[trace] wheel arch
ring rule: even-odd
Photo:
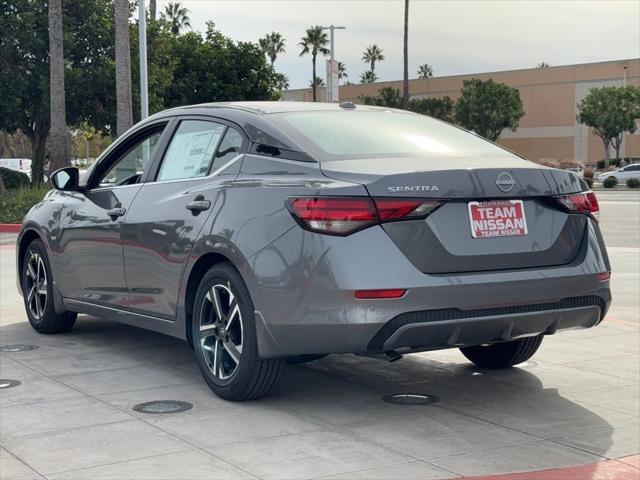
[[[47,243],[43,236],[36,229],[32,228],[27,228],[21,233],[19,243],[18,242],[17,259],[18,285],[21,289],[22,285],[22,270],[23,266],[24,258],[27,248],[33,241],[37,239],[41,240],[47,249]]]
[[[193,340],[191,331],[192,327],[193,311],[193,307],[198,286],[203,277],[210,268],[218,264],[227,262],[231,264],[237,269],[237,267],[232,260],[222,253],[211,251],[202,255],[196,260],[191,269],[188,276],[185,287],[184,301],[185,323],[185,336],[190,346],[193,346]]]

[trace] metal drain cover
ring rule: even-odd
[[[439,400],[436,396],[423,394],[413,393],[404,393],[402,394],[394,394],[388,395],[383,397],[383,400],[389,403],[403,405],[422,405],[434,403]]]
[[[14,345],[8,345],[0,347],[0,351],[3,352],[16,352],[33,350],[38,348],[39,347],[35,345],[21,344],[16,344]]]
[[[138,404],[133,407],[133,410],[138,412],[150,414],[164,414],[177,413],[189,410],[194,406],[191,403],[173,400],[160,400],[158,401],[152,401]]]
[[[17,380],[5,379],[0,379],[0,389],[6,389],[15,387],[20,385],[22,383],[21,382]]]

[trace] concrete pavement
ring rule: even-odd
[[[597,192],[601,203],[602,227],[613,265],[614,304],[604,324],[594,329],[563,333],[546,338],[534,360],[507,371],[487,371],[472,366],[455,350],[416,354],[393,364],[347,355],[333,356],[302,366],[290,366],[278,390],[268,399],[239,405],[215,398],[202,381],[189,348],[172,338],[83,315],[69,334],[44,336],[36,333],[26,323],[21,300],[15,291],[13,238],[0,236],[0,345],[34,344],[37,350],[0,353],[0,378],[22,381],[18,387],[0,390],[0,475],[1,479],[226,478],[298,479],[303,478],[380,479],[440,479],[538,470],[581,465],[580,478],[595,478],[599,461],[631,456],[640,452],[640,194],[632,191]],[[131,410],[139,402],[164,399],[184,400],[195,405],[190,411],[168,415],[148,415]],[[439,402],[424,406],[398,406],[381,401],[383,394],[418,391],[438,396]]]

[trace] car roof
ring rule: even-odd
[[[389,110],[385,108],[365,105],[356,105],[350,102],[336,103],[312,102],[274,101],[239,101],[237,102],[218,102],[206,103],[177,107],[169,110],[165,110],[165,112],[179,113],[181,111],[188,111],[192,109],[200,109],[200,110],[224,108],[241,110],[254,113],[260,115],[291,112],[308,111],[341,111],[354,109],[371,111],[376,110]]]

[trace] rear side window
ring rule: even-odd
[[[229,127],[215,154],[212,171],[216,171],[232,160],[240,154],[243,141],[243,137],[236,129]]]
[[[157,181],[175,180],[202,177],[207,175],[212,162],[214,153],[225,131],[226,126],[215,122],[195,120],[183,120],[180,124],[173,137],[162,162]]]

